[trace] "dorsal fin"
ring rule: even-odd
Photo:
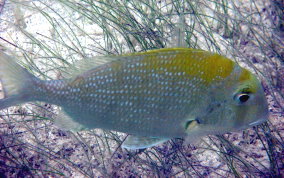
[[[86,58],[82,60],[77,61],[75,62],[65,70],[63,71],[62,76],[65,78],[72,78],[91,69],[104,64],[113,61],[120,57],[112,56],[97,56],[99,57]]]
[[[62,74],[64,78],[72,78],[89,70],[101,65],[114,61],[123,60],[129,58],[142,57],[141,59],[145,57],[146,58],[150,56],[156,56],[174,54],[181,54],[185,52],[191,52],[196,54],[199,53],[210,55],[212,55],[211,53],[203,51],[204,50],[186,48],[182,48],[176,47],[178,48],[167,48],[152,50],[147,51],[143,52],[131,53],[115,56],[101,56],[90,58],[86,58],[82,60],[76,62],[66,69]]]

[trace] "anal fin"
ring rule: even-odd
[[[60,110],[58,115],[55,119],[54,123],[59,127],[62,129],[67,130],[75,131],[79,131],[84,130],[84,127],[83,126],[72,119],[73,118],[69,115],[62,109],[63,110]]]
[[[123,148],[130,149],[143,149],[151,147],[159,144],[164,142],[168,140],[169,139],[164,138],[146,137],[133,136],[129,135],[122,145]]]

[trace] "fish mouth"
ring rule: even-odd
[[[265,103],[259,110],[263,112],[259,112],[259,114],[255,117],[258,118],[256,121],[250,123],[249,126],[255,126],[263,123],[267,121],[268,121],[269,117],[268,107],[266,101],[265,102]]]

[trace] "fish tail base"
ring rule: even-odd
[[[34,85],[33,86],[34,81],[39,80],[25,69],[15,62],[13,58],[7,55],[2,52],[0,52],[0,81],[2,85],[2,89],[4,93],[4,99],[0,99],[0,109],[3,109],[13,105],[22,103],[26,102],[30,100]]]

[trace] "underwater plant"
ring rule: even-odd
[[[88,131],[72,132],[62,130],[53,124],[52,120],[57,117],[59,110],[57,106],[40,102],[27,104],[2,110],[1,115],[1,137],[0,170],[2,175],[9,176],[84,176],[88,177],[105,176],[128,176],[132,177],[147,176],[167,177],[174,176],[218,177],[269,176],[283,176],[283,92],[284,88],[283,51],[283,11],[277,1],[210,1],[206,0],[192,1],[150,1],[123,0],[119,1],[93,1],[57,0],[55,1],[2,1],[6,4],[0,8],[0,50],[18,59],[18,63],[35,76],[43,80],[59,80],[71,75],[67,69],[75,66],[79,61],[106,55],[121,55],[136,52],[141,52],[157,49],[175,47],[182,47],[200,49],[220,54],[234,60],[241,66],[256,74],[261,81],[269,106],[269,121],[261,125],[242,131],[229,133],[222,135],[203,137],[201,141],[195,144],[185,143],[183,139],[173,139],[162,144],[148,149],[128,150],[121,147],[128,135],[117,132],[97,129]]]

